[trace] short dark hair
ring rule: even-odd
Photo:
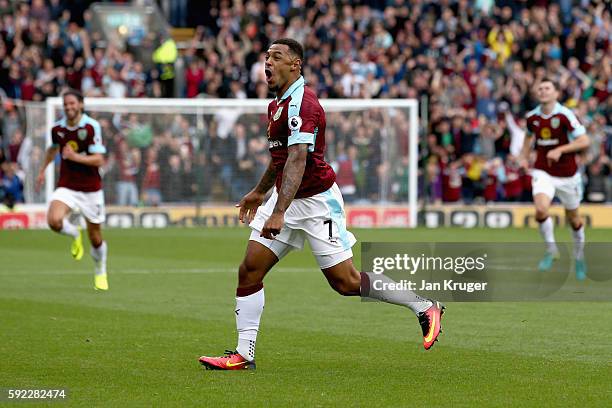
[[[69,88],[71,89],[68,89],[62,93],[62,98],[64,98],[69,95],[71,95],[77,98],[78,101],[82,103],[84,102],[84,98],[82,94],[82,93],[75,89]]]
[[[289,48],[290,52],[297,56],[299,58],[303,61],[304,59],[304,53],[303,46],[297,41],[293,39],[289,38],[283,38],[276,40],[271,44],[276,44],[287,45]]]
[[[549,77],[544,77],[540,82],[540,84],[544,82],[548,82],[552,84],[555,90],[559,90],[559,87],[557,82],[553,80]]]

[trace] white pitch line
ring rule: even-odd
[[[187,268],[179,269],[175,268],[161,269],[110,269],[108,274],[177,274],[222,273],[237,273],[239,268]],[[42,270],[36,271],[21,269],[12,269],[9,271],[0,273],[0,276],[36,275],[81,275],[90,274],[90,271],[76,270],[66,271],[68,270]],[[297,268],[286,267],[282,268],[273,268],[273,270],[282,273],[289,272],[291,273],[318,272],[317,267],[309,268]]]
[[[213,267],[209,268],[197,268],[139,269],[110,269],[109,273],[114,274],[190,274],[223,273],[233,273],[238,271],[238,268],[230,268]],[[26,269],[11,269],[5,272],[0,272],[0,276],[37,275],[83,275],[90,274],[90,270],[39,270],[35,271]],[[530,271],[536,267],[531,268],[527,266],[512,266],[508,265],[494,264],[485,269],[484,272],[488,270],[493,271],[499,270],[518,271]],[[272,270],[282,273],[296,273],[319,272],[318,268],[314,266],[311,268],[284,267],[276,268]]]

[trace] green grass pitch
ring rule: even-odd
[[[69,256],[69,240],[46,231],[0,231],[0,388],[68,388],[68,400],[51,406],[201,406],[220,407],[289,406],[299,407],[468,406],[609,406],[612,396],[612,303],[449,303],[443,322],[444,332],[432,351],[424,351],[417,319],[406,309],[378,303],[363,303],[357,298],[342,298],[329,288],[308,249],[289,255],[266,277],[266,305],[257,346],[257,371],[231,372],[205,371],[196,360],[201,355],[235,347],[234,297],[237,267],[243,255],[248,229],[171,229],[157,230],[105,230],[109,248],[109,293],[98,293],[93,290],[93,266],[88,254],[78,263]],[[539,242],[538,233],[533,229],[485,230],[443,229],[435,230],[353,230],[360,241],[462,241]],[[587,230],[587,239],[612,242],[612,230]],[[558,228],[557,236],[568,241],[569,231]]]

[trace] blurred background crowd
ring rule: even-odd
[[[560,101],[577,112],[593,144],[580,158],[585,182],[585,200],[593,202],[611,201],[610,157],[612,150],[612,21],[609,1],[536,0],[342,1],[317,0],[247,1],[160,1],[156,4],[172,27],[190,28],[182,41],[151,35],[138,44],[153,49],[169,44],[177,50],[171,63],[151,53],[145,58],[133,47],[122,48],[100,43],[100,34],[93,29],[88,1],[41,0],[23,1],[0,0],[0,96],[3,102],[0,117],[0,158],[3,195],[13,201],[24,201],[22,174],[40,153],[33,152],[25,132],[27,118],[18,107],[25,101],[41,101],[71,86],[90,96],[127,97],[174,97],[269,98],[263,67],[263,53],[272,40],[285,36],[297,39],[305,46],[304,78],[321,98],[416,98],[420,104],[421,143],[419,163],[419,197],[429,202],[462,202],[529,201],[531,179],[518,165],[516,156],[524,136],[525,114],[537,104],[532,90],[542,77],[550,77],[560,85]],[[227,130],[213,114],[203,120],[185,114],[160,121],[150,114],[100,116],[110,153],[104,178],[116,187],[107,192],[107,202],[133,205],[166,202],[235,200],[255,183],[268,161],[264,119],[232,122]],[[401,143],[392,164],[385,158],[382,127],[391,126],[396,132],[408,127],[406,118],[393,118],[391,125],[381,112],[373,112],[361,118],[330,114],[328,120],[328,158],[338,173],[338,183],[349,201],[404,201],[407,197],[407,145]]]

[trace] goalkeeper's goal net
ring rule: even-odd
[[[85,98],[85,111],[101,123],[103,140],[108,152],[106,165],[101,169],[107,206],[217,205],[235,203],[254,186],[268,165],[269,155],[266,134],[268,100],[209,99],[129,99]],[[409,208],[409,225],[417,226],[418,105],[416,100],[335,100],[320,101],[326,112],[326,159],[336,171],[338,184],[348,205],[397,205]],[[49,98],[44,105],[32,105],[28,113],[28,135],[31,139],[31,164],[26,176],[31,186],[50,140],[49,131],[53,123],[62,116],[62,98]],[[58,166],[48,166],[46,187],[41,194],[26,188],[26,198],[29,203],[46,202],[53,190]]]

